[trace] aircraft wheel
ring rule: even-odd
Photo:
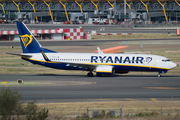
[[[88,73],[87,76],[89,77],[93,77],[93,73]]]
[[[161,77],[160,73],[158,76],[159,77]]]

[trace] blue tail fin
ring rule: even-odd
[[[44,53],[48,53],[53,52],[54,54],[54,51],[49,50],[42,47],[40,44],[32,34],[29,30],[24,23],[20,22],[16,22],[17,26],[17,27],[19,34],[20,39],[23,53],[41,53],[43,51]]]

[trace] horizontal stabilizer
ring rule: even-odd
[[[27,55],[21,54],[9,53],[5,53],[8,54],[15,55],[23,57],[32,57],[32,55]]]

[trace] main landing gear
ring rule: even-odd
[[[93,74],[91,70],[88,74],[87,72],[87,76],[89,77],[93,77]]]
[[[163,72],[158,72],[158,78],[162,77],[161,76],[161,73]]]
[[[161,74],[158,74],[158,77],[161,77]]]

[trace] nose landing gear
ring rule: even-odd
[[[162,77],[161,74],[167,73],[167,71],[159,71],[158,73],[158,77]]]
[[[159,71],[158,73],[158,77],[161,77],[161,74],[163,74],[167,72],[168,71]]]

